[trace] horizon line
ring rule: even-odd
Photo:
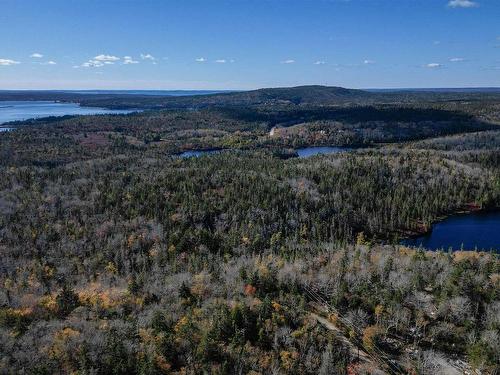
[[[282,88],[294,88],[315,86],[331,88],[335,87],[340,88],[363,90],[487,90],[496,89],[500,90],[500,86],[461,86],[451,87],[442,86],[402,87],[361,87],[363,88],[330,85],[312,84],[307,84],[303,85],[277,86],[265,86],[248,89],[208,88],[200,89],[182,88],[178,89],[172,88],[157,88],[153,89],[143,88],[68,88],[61,89],[55,88],[0,88],[0,92],[25,91],[40,91],[63,92],[86,91],[171,91],[192,92],[213,91],[224,92],[251,91],[263,89]]]

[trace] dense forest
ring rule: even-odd
[[[167,94],[160,95],[135,93],[131,94],[124,94],[109,92],[100,93],[79,91],[30,91],[0,90],[0,100],[42,100],[79,103],[84,106],[123,109],[196,109],[219,107],[220,108],[247,108],[261,105],[265,106],[292,105],[298,106],[319,105],[323,106],[354,105],[363,105],[379,103],[410,103],[417,106],[426,103],[435,103],[447,105],[454,104],[466,105],[477,104],[484,109],[483,103],[498,103],[500,93],[499,89],[483,90],[404,90],[370,91],[313,85],[306,86],[275,88],[266,88],[257,90],[236,92],[224,92],[206,95],[171,96]]]
[[[434,222],[457,211],[500,209],[500,98],[494,93],[375,93],[335,88],[310,87],[178,98],[121,96],[86,98],[113,102],[116,106],[143,103],[136,108],[154,108],[160,100],[162,109],[123,115],[84,116],[42,119],[7,124],[16,130],[0,134],[0,370],[4,374],[388,374],[497,373],[500,363],[500,264],[497,252],[415,250],[398,245],[401,238],[428,231]],[[330,145],[354,147],[348,152],[297,159],[297,146]],[[221,149],[219,153],[189,158],[177,156],[183,150]],[[50,99],[75,100],[63,95]]]

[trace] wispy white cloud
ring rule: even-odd
[[[433,45],[440,45],[441,43],[442,42],[438,40],[434,40],[436,41],[433,41]]]
[[[295,60],[291,59],[286,59],[288,60],[281,61],[281,64],[291,64],[295,63]]]
[[[461,62],[465,61],[465,58],[459,57],[452,57],[454,58],[450,58],[449,61],[452,62]]]
[[[127,65],[130,64],[137,64],[140,62],[136,60],[135,60],[130,56],[124,56],[123,59],[123,64]]]
[[[434,69],[442,67],[443,65],[439,63],[429,63],[423,66],[430,69]]]
[[[120,58],[116,56],[110,55],[103,54],[95,56],[93,59],[88,60],[88,61],[81,64],[80,66],[86,68],[97,68],[102,67],[106,65],[112,65],[116,62],[120,60]]]
[[[56,65],[58,64],[54,61],[50,60],[50,61],[39,63],[42,65]]]
[[[476,2],[471,0],[450,0],[448,3],[448,7],[455,8],[472,8],[480,6],[478,5],[480,4]]]
[[[81,67],[89,68],[91,67],[95,67],[95,68],[104,66],[104,63],[96,60],[89,60],[89,61],[82,63]]]
[[[202,57],[198,57],[200,58],[196,58],[195,61],[198,62],[205,62],[207,61],[206,58]]]
[[[43,58],[43,55],[39,53],[34,53],[29,56],[32,58]]]
[[[101,67],[105,65],[104,62],[103,62],[96,60],[89,60],[89,61],[82,63],[81,67],[89,68],[91,67],[98,68],[96,67]]]
[[[103,62],[115,62],[120,60],[120,58],[116,56],[110,55],[100,54],[102,55],[95,56],[93,60]]]
[[[154,61],[157,59],[154,56],[148,53],[146,54],[141,54],[140,56],[142,60],[147,60]]]
[[[317,65],[322,65],[326,64],[326,62],[321,60],[317,60],[319,61],[316,61],[312,64]]]
[[[217,63],[226,63],[227,62],[226,59],[218,59],[214,61]]]
[[[367,59],[365,59],[363,63],[367,65],[371,65],[377,63],[373,60]]]
[[[0,66],[8,66],[20,64],[20,62],[18,61],[13,60],[9,59],[0,59]]]

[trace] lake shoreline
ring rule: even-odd
[[[492,207],[480,208],[476,205],[469,205],[469,207],[463,207],[453,211],[447,214],[441,215],[426,228],[423,224],[420,230],[408,230],[399,232],[404,235],[398,240],[400,246],[411,247],[420,247],[418,246],[414,246],[402,243],[403,241],[408,240],[415,240],[418,238],[426,236],[431,235],[434,229],[437,224],[442,223],[446,220],[456,217],[462,217],[473,214],[479,214],[500,213],[500,207]],[[462,250],[465,251],[474,251],[474,248],[469,250]],[[427,249],[425,250],[431,251],[435,251],[437,250]],[[500,248],[494,250],[496,251],[500,250]],[[458,250],[452,250],[455,251],[460,251]]]
[[[186,153],[204,153],[208,154],[226,151],[268,151],[274,153],[280,157],[285,157],[290,159],[299,158],[306,158],[319,155],[328,155],[354,151],[359,148],[346,146],[305,146],[307,147],[291,148],[280,148],[258,147],[254,149],[250,148],[223,148],[213,147],[209,148],[185,149],[172,153],[171,156],[179,156]],[[302,154],[302,152],[307,150],[315,151],[323,151],[325,152],[320,152],[308,154]]]

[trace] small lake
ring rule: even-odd
[[[500,249],[500,211],[492,212],[479,212],[455,215],[433,225],[433,229],[430,233],[415,238],[403,240],[401,244],[409,246],[420,247],[432,250],[447,250],[451,248],[456,251],[461,249],[468,250],[494,250],[498,252]]]
[[[176,155],[177,156],[182,158],[199,157],[203,155],[208,155],[215,154],[225,151],[221,149],[217,149],[215,150],[193,150],[185,151]]]
[[[123,114],[135,112],[131,110],[114,110],[102,108],[90,107],[82,107],[75,103],[64,103],[45,101],[0,101],[0,124],[6,123],[12,121],[18,121],[36,118],[54,116],[77,115],[106,114]]]
[[[351,151],[353,148],[341,147],[334,147],[327,146],[323,147],[310,147],[300,148],[295,150],[299,158],[305,158],[317,155],[324,154],[333,154],[343,152]],[[176,155],[183,158],[198,157],[203,155],[207,155],[219,153],[226,150],[222,149],[218,149],[214,150],[189,150]]]
[[[296,149],[299,158],[305,158],[317,155],[324,154],[332,154],[349,151],[353,150],[351,148],[343,147],[334,147],[327,146],[323,147],[308,147]]]

